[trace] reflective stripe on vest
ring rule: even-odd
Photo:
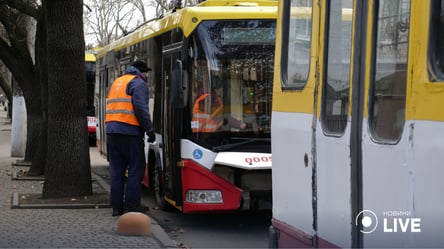
[[[222,124],[222,122],[216,122],[214,119],[217,114],[222,110],[222,104],[219,98],[217,99],[219,105],[215,111],[210,114],[201,111],[199,107],[200,106],[200,102],[205,101],[205,99],[211,94],[205,93],[207,94],[203,94],[197,98],[195,102],[193,107],[192,124],[192,132],[213,132],[217,131]]]
[[[137,76],[133,75],[123,75],[115,80],[112,84],[106,100],[106,115],[105,122],[116,121],[125,123],[137,126],[141,126],[135,114],[134,109],[132,102],[132,96],[126,94],[127,84]]]

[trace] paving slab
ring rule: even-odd
[[[0,248],[178,248],[156,221],[152,219],[152,234],[148,236],[126,236],[117,234],[116,227],[118,217],[111,217],[112,209],[106,206],[105,201],[108,197],[109,186],[98,176],[93,176],[93,185],[100,189],[102,200],[99,204],[90,199],[72,198],[62,203],[43,201],[45,203],[36,203],[42,193],[43,179],[25,180],[16,174],[14,179],[13,174],[26,169],[21,165],[17,165],[18,158],[11,157],[11,124],[4,111],[0,110],[0,187],[3,191],[0,191]],[[95,154],[91,154],[91,166],[108,163]],[[32,199],[34,203],[25,203]],[[94,204],[87,207],[85,203]]]

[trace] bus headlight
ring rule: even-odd
[[[221,203],[223,202],[222,195],[221,191],[215,190],[188,190],[186,193],[186,200],[187,202],[196,203]]]

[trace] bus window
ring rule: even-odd
[[[444,0],[432,0],[431,3],[431,17],[432,15],[430,34],[429,38],[430,42],[430,62],[431,68],[429,68],[430,76],[432,81],[444,81]]]
[[[312,28],[312,0],[291,0],[291,8],[285,8],[285,12],[284,15],[291,17],[282,19],[285,20],[289,20],[289,23],[283,23],[282,44],[282,55],[281,59],[282,67],[282,80],[283,88],[294,89],[302,89],[305,85],[308,77],[310,58],[311,32]]]
[[[326,76],[324,78],[322,121],[324,132],[331,134],[343,134],[347,123],[347,115],[349,102],[350,76],[350,68],[352,17],[352,12],[353,2],[350,0],[343,0],[341,1],[331,1],[329,8],[328,32],[327,48],[328,50],[326,54],[327,60]]]
[[[96,65],[95,61],[93,62],[87,62],[89,61],[85,62],[86,79],[87,87],[87,116],[95,116],[94,103],[95,75],[96,69],[95,65]]]
[[[373,77],[371,84],[370,99],[371,103],[369,116],[370,128],[373,137],[377,142],[390,143],[397,142],[401,136],[405,119],[405,111],[407,72],[408,44],[410,16],[410,0],[380,0],[378,8],[378,14],[376,26],[376,38],[374,46],[376,52],[374,60]]]

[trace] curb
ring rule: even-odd
[[[14,162],[12,162],[12,166],[29,166],[29,168],[32,164],[32,162],[28,161],[20,160],[18,159]]]
[[[167,234],[159,224],[158,222],[151,217],[150,216],[151,222],[151,227],[153,236],[166,248],[178,248],[175,243],[171,240]],[[109,193],[110,189],[110,187],[103,178],[96,174],[92,172],[92,175],[101,186]]]
[[[11,209],[90,209],[105,208],[109,208],[109,204],[101,204],[87,203],[83,204],[81,203],[75,204],[77,203],[69,204],[54,204],[56,203],[48,204],[20,204],[19,201],[19,194],[20,193],[14,192],[12,196],[12,202]]]

